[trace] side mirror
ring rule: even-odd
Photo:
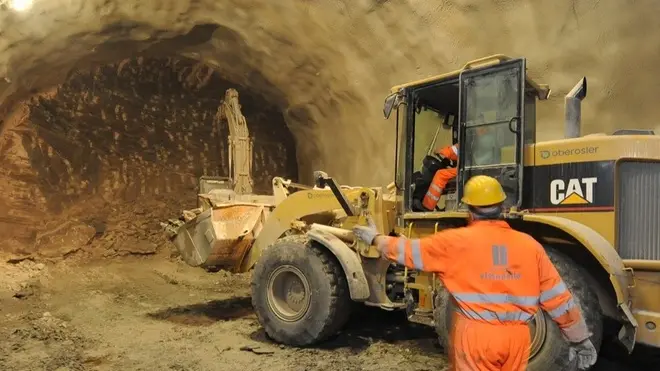
[[[383,112],[385,119],[389,118],[393,109],[401,103],[403,96],[399,93],[401,92],[397,92],[389,95],[385,98]]]

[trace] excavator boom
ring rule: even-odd
[[[250,138],[246,118],[242,115],[238,91],[231,88],[226,91],[224,99],[220,105],[216,117],[216,122],[219,126],[223,120],[227,121],[230,133],[228,138],[229,146],[229,167],[234,190],[236,194],[250,194],[253,190],[253,180],[251,176],[252,167],[253,143],[252,138]]]
[[[273,191],[271,195],[263,195],[253,194],[252,162],[253,150],[253,141],[250,137],[246,119],[241,112],[238,92],[234,89],[228,89],[218,108],[214,122],[220,130],[225,121],[229,129],[228,143],[229,177],[202,176],[199,181],[198,208],[183,211],[177,219],[171,219],[161,224],[186,263],[193,266],[216,267],[236,272],[240,269],[242,261],[263,227],[263,225],[275,206],[288,197],[291,190],[311,188],[276,176],[272,183]]]

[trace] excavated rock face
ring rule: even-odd
[[[6,210],[0,221],[19,230],[30,207],[44,214],[56,213],[72,200],[113,188],[119,200],[137,197],[151,168],[160,180],[149,183],[161,192],[176,184],[189,184],[185,178],[223,162],[214,152],[212,140],[204,153],[172,147],[169,154],[143,148],[139,125],[121,133],[121,127],[138,118],[139,102],[117,112],[103,101],[94,102],[94,84],[80,87],[90,91],[69,112],[104,111],[108,122],[78,120],[43,121],[54,105],[45,98],[33,103],[29,115],[42,116],[42,121],[22,130],[37,132],[23,137],[39,138],[16,147],[22,139],[9,128],[27,112],[18,102],[43,89],[56,101],[52,87],[65,82],[69,73],[97,68],[119,70],[118,62],[130,57],[163,58],[181,55],[205,62],[233,85],[246,87],[283,112],[285,121],[296,140],[296,153],[301,181],[309,181],[312,170],[323,169],[343,183],[385,185],[393,178],[394,124],[382,120],[382,101],[391,85],[459,68],[465,61],[495,53],[527,57],[530,74],[553,87],[553,98],[538,107],[538,135],[541,140],[561,137],[563,96],[583,74],[589,77],[589,93],[583,108],[583,133],[612,130],[619,127],[655,128],[658,105],[653,102],[658,83],[652,77],[660,60],[660,27],[654,18],[660,8],[660,2],[585,1],[563,0],[546,3],[534,0],[506,0],[487,2],[476,0],[444,0],[439,2],[366,0],[355,1],[265,0],[160,0],[128,1],[106,0],[35,0],[31,8],[19,12],[6,5],[0,6],[0,112],[4,116],[2,154],[4,163],[26,159],[12,170],[0,203]],[[109,160],[114,145],[131,154],[128,164],[155,164],[164,159],[170,168],[178,157],[186,156],[187,165],[181,163],[176,176],[145,165],[144,170],[101,174],[91,168],[104,152]],[[92,139],[117,134],[116,142],[86,142],[77,149],[68,148],[64,157],[90,160],[55,165],[45,160],[54,156],[39,145],[43,141],[58,142],[47,130],[58,130],[72,137]],[[65,180],[59,171],[77,165],[76,181]],[[208,109],[214,111],[211,103],[196,103],[176,110]],[[191,131],[202,136],[209,127],[201,124]],[[128,86],[122,105],[133,99]],[[34,232],[21,232],[25,238],[37,238]],[[204,68],[193,81],[204,77]],[[44,179],[42,184],[32,183],[36,178]],[[222,89],[204,88],[216,91],[221,98]],[[285,163],[293,155],[287,150]],[[132,61],[128,69],[139,67]]]
[[[48,196],[51,211],[59,212],[67,201],[75,201],[75,197],[83,194],[117,192],[122,199],[133,200],[142,195],[164,193],[172,189],[195,184],[200,175],[229,176],[228,141],[229,130],[226,122],[217,122],[215,115],[225,90],[236,86],[221,78],[212,69],[189,60],[173,59],[138,58],[100,67],[90,72],[77,73],[65,84],[57,88],[55,94],[34,98],[28,104],[30,114],[26,119],[33,125],[43,144],[27,136],[22,141],[28,151],[32,167],[42,179],[37,183]],[[254,176],[256,192],[270,192],[272,178],[276,173],[288,178],[297,175],[294,142],[280,112],[260,96],[250,95],[251,91],[243,87],[240,101],[254,139]]]
[[[6,122],[2,147],[3,169],[8,172],[0,174],[4,204],[0,212],[0,234],[18,242],[20,247],[13,252],[31,252],[38,249],[41,255],[51,257],[65,255],[91,242],[98,233],[102,240],[113,233],[105,230],[108,222],[124,234],[135,237],[129,241],[120,241],[117,246],[104,244],[106,249],[123,249],[127,243],[137,247],[137,251],[154,251],[159,238],[158,221],[176,215],[180,209],[194,207],[197,181],[200,175],[229,176],[228,157],[228,127],[226,121],[217,122],[216,112],[226,89],[233,87],[241,90],[240,101],[254,139],[254,191],[264,193],[270,192],[272,176],[279,175],[295,179],[297,171],[294,142],[281,113],[271,104],[245,87],[238,87],[223,79],[211,68],[184,58],[146,58],[140,57],[77,72],[66,82],[46,94],[38,95],[23,103],[21,115]],[[154,238],[151,248],[140,243],[147,235]],[[166,205],[152,203],[160,197]],[[115,211],[104,210],[113,204]],[[137,225],[138,232],[130,232]],[[149,209],[147,214],[139,209]]]

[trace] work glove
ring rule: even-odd
[[[368,226],[361,226],[357,225],[353,227],[353,231],[356,237],[360,240],[368,244],[368,245],[372,245],[373,241],[374,241],[375,237],[379,235],[378,231],[375,224],[371,218],[367,219]]]
[[[577,356],[577,362],[578,370],[587,370],[596,363],[597,357],[597,351],[594,346],[590,339],[587,339],[579,343],[572,345],[569,351],[569,362],[572,362]]]

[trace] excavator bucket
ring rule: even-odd
[[[224,269],[235,273],[239,271],[243,259],[261,230],[270,210],[267,205],[251,203],[231,203],[233,204],[217,205],[202,212],[194,219],[180,226],[173,241],[185,262],[191,266],[212,267]]]

